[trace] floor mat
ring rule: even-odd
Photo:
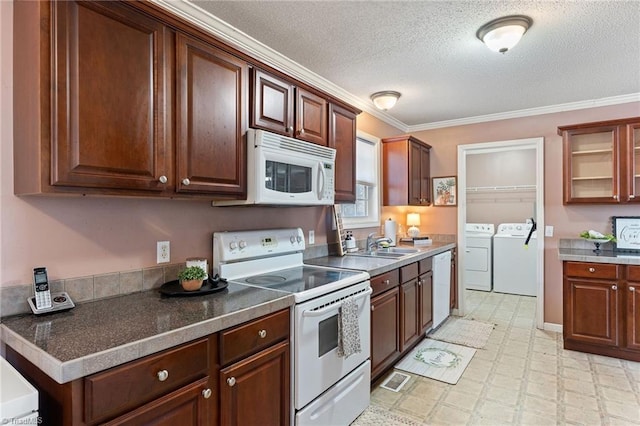
[[[411,419],[395,413],[390,412],[383,408],[374,405],[370,405],[352,424],[352,426],[419,426],[419,423]]]
[[[395,368],[401,370],[420,375],[451,384],[456,384],[476,352],[476,349],[430,339],[425,339],[420,343],[395,366]]]
[[[427,335],[428,338],[441,341],[462,345],[479,349],[485,346],[495,325],[479,321],[450,316],[438,329]]]

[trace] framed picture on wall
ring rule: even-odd
[[[448,176],[446,177],[434,177],[432,180],[432,187],[434,196],[433,205],[436,206],[457,206],[457,180],[456,176]]]
[[[634,216],[612,216],[612,235],[616,238],[615,249],[616,251],[640,253],[640,217]]]

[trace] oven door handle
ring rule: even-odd
[[[317,310],[311,310],[305,311],[301,314],[305,317],[315,317],[322,316],[328,312],[335,310],[338,303],[338,300],[325,307]],[[373,291],[370,286],[365,292],[359,294],[354,298],[357,300],[363,297],[368,297]]]

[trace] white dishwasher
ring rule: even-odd
[[[449,251],[433,256],[433,323],[432,328],[434,329],[440,325],[449,315],[450,311],[450,300],[451,256],[451,251]]]

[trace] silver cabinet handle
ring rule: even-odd
[[[202,394],[205,399],[209,399],[211,397],[212,393],[211,389],[207,388],[202,391]]]
[[[258,334],[260,338],[265,338],[267,335],[267,331],[263,329],[261,330],[259,330]]]
[[[595,268],[591,267],[587,270],[591,273],[594,273],[595,272]]]
[[[630,291],[634,292],[635,291],[635,287],[630,286],[629,288],[629,292]]]
[[[384,280],[384,284],[387,285],[391,284],[390,283],[390,281],[391,280],[388,279]]]
[[[190,180],[188,178],[185,178],[182,180],[182,184],[186,186],[190,185]]]
[[[373,310],[374,312],[375,308],[372,304],[370,308],[372,312]]]
[[[159,182],[163,184],[166,184],[168,181],[167,177],[163,175],[159,177]]]
[[[236,384],[236,379],[233,377],[231,377],[226,380],[226,381],[229,386],[232,387]]]
[[[169,374],[167,370],[161,370],[157,372],[157,377],[160,382],[167,380]]]
[[[617,285],[612,285],[611,288],[613,290],[617,290]]]

